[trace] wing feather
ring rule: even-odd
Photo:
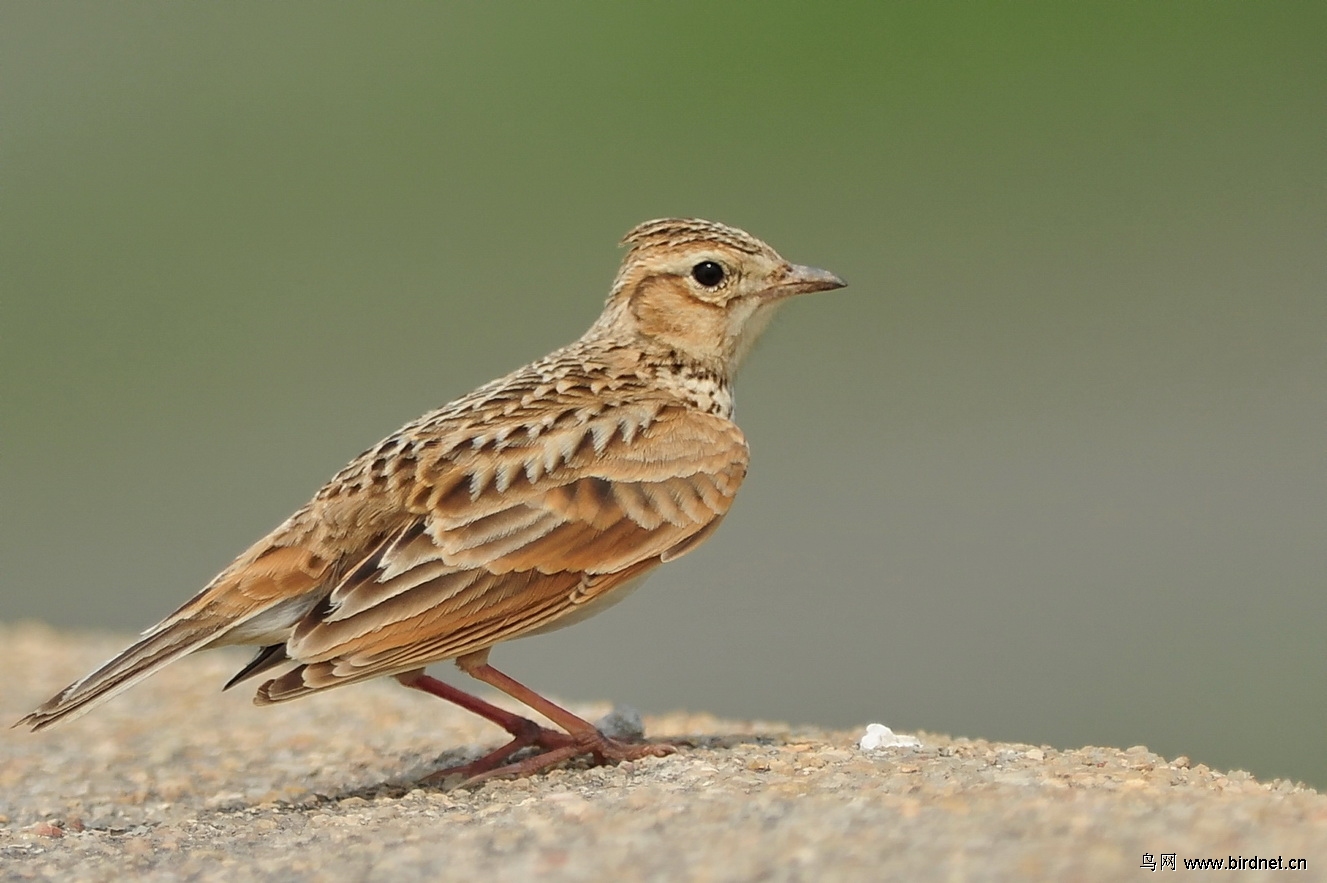
[[[449,469],[437,464],[417,471],[418,486],[402,490],[415,519],[333,588],[325,601],[297,624],[287,644],[288,654],[301,665],[262,687],[258,701],[275,702],[341,683],[407,670],[467,653],[550,625],[588,601],[699,545],[727,512],[747,467],[747,448],[739,430],[728,420],[680,408],[660,409],[647,421],[580,412],[574,425],[556,424],[544,434],[514,433],[485,443],[503,445],[501,452],[475,445],[456,447]]]

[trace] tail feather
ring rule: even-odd
[[[145,632],[137,642],[87,676],[67,687],[13,726],[27,726],[36,731],[76,717],[195,650],[228,643],[267,644],[282,640],[292,625],[319,599],[318,587],[333,569],[330,564],[301,548],[274,546],[264,539],[246,552],[201,592],[168,617]],[[270,667],[282,660],[270,654],[254,661]],[[252,664],[243,674],[256,674],[262,668]]]
[[[78,717],[181,657],[201,648],[217,636],[218,626],[191,620],[174,622],[150,633],[87,676],[67,687],[38,708],[14,724],[38,731],[60,722]]]
[[[239,671],[223,686],[222,690],[227,690],[247,679],[281,665],[289,660],[284,643],[280,643],[261,647],[252,660]]]

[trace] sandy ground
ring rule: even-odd
[[[444,703],[385,682],[350,687],[280,707],[254,708],[245,690],[217,693],[242,657],[209,653],[178,664],[82,719],[39,735],[11,729],[0,734],[0,878],[24,880],[674,880],[1138,880],[1146,854],[1174,853],[1182,875],[1185,859],[1251,857],[1307,860],[1307,871],[1243,871],[1237,878],[1327,879],[1327,797],[1287,781],[1257,782],[1246,773],[1213,771],[1182,758],[1166,760],[1140,747],[1063,750],[919,733],[921,748],[863,751],[856,745],[865,728],[842,732],[680,713],[644,719],[649,737],[683,742],[676,756],[590,770],[576,763],[529,780],[488,782],[465,791],[418,786],[419,777],[501,743],[502,732]],[[9,722],[119,648],[124,639],[62,633],[28,625],[0,627],[0,714]],[[603,704],[573,708],[591,718],[609,711]]]

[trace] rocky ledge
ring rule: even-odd
[[[1327,797],[1289,781],[1260,782],[1243,772],[1217,772],[1183,758],[1167,760],[1141,747],[1066,750],[918,733],[919,747],[861,748],[864,730],[834,731],[680,713],[644,719],[649,736],[685,744],[675,756],[592,770],[570,765],[529,780],[497,781],[452,791],[415,784],[429,771],[464,760],[500,742],[503,733],[444,704],[385,683],[350,687],[285,706],[255,709],[244,692],[216,693],[235,667],[235,657],[206,654],[178,664],[80,720],[41,735],[6,729],[0,737],[0,878],[23,880],[560,880],[881,880],[1135,879],[1152,862],[1252,858],[1308,862],[1304,880],[1327,874]],[[0,686],[0,715],[13,720],[121,646],[123,640],[23,625],[0,627],[0,659],[9,676]],[[592,718],[609,708],[575,707]]]

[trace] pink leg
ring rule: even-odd
[[[507,765],[480,771],[469,782],[497,776],[521,777],[533,774],[577,755],[586,754],[593,756],[596,764],[614,764],[647,756],[663,756],[673,753],[677,748],[666,744],[632,744],[609,738],[601,733],[590,723],[546,699],[488,664],[486,650],[456,659],[458,666],[475,678],[496,688],[542,714],[566,730],[568,735],[542,730],[549,737],[538,742],[546,751],[528,759]]]
[[[467,780],[497,768],[512,755],[526,747],[537,746],[548,752],[565,749],[572,739],[567,735],[541,726],[535,722],[496,706],[417,670],[397,676],[397,680],[405,686],[425,692],[453,703],[501,727],[514,737],[505,745],[469,763],[441,770],[427,776],[424,781],[440,782],[455,775]]]

